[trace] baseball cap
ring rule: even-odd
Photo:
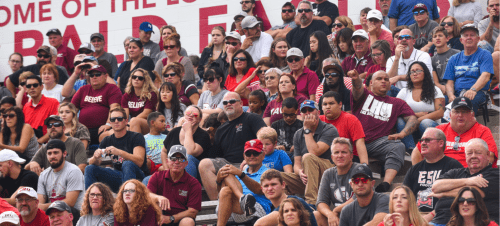
[[[48,125],[50,120],[55,120],[64,124],[64,123],[60,116],[56,115],[51,115],[45,119],[44,124],[47,125]]]
[[[174,154],[179,153],[186,159],[187,159],[187,151],[185,147],[181,145],[175,145],[171,147],[168,154],[168,157],[172,157]]]
[[[62,36],[62,34],[59,29],[55,28],[51,29],[46,33],[46,36],[49,36],[51,34],[56,34]]]
[[[232,19],[237,20],[237,18],[241,17],[245,17],[249,15],[245,12],[243,11],[239,13],[235,16],[234,17],[234,18]]]
[[[4,150],[0,151],[0,162],[3,162],[11,160],[20,164],[22,164],[26,162],[26,160],[19,157],[17,153],[15,151],[8,149],[2,149]]]
[[[303,54],[303,53],[299,48],[293,47],[294,48],[290,48],[287,52],[286,58],[287,56],[287,58],[291,56],[298,56],[302,58],[304,57]]]
[[[371,169],[365,164],[358,164],[360,165],[356,166],[352,174],[352,177],[350,178],[354,178],[357,175],[361,174],[367,176],[368,178],[373,180],[373,175]]]
[[[426,11],[428,11],[428,10],[426,5],[422,3],[419,3],[415,5],[412,11],[416,11],[422,9]]]
[[[64,142],[58,139],[51,139],[47,144],[46,148],[47,150],[57,148],[55,149],[60,149],[63,153],[66,149],[66,146]]]
[[[286,2],[282,7],[283,8],[287,6],[289,6],[294,10],[295,10],[295,6],[290,2]]]
[[[470,109],[471,111],[473,108],[473,106],[471,100],[466,97],[461,96],[461,97],[456,97],[452,103],[451,109],[455,109],[459,107],[466,107]]]
[[[95,65],[87,72],[89,73],[93,71],[97,71],[103,73],[107,73],[107,72],[104,66],[100,65]]]
[[[74,62],[78,62],[78,61],[82,62],[86,56],[85,54],[79,54],[75,56],[74,61]]]
[[[254,27],[260,23],[261,22],[257,20],[256,17],[252,16],[247,16],[242,20],[241,25],[243,29],[253,28]]]
[[[460,33],[461,34],[467,30],[474,30],[479,36],[479,31],[477,27],[473,24],[467,24],[463,26],[462,27]]]
[[[319,109],[318,105],[317,104],[317,103],[311,100],[305,100],[305,101],[301,103],[300,109],[307,107],[310,108],[315,109]]]
[[[235,38],[236,39],[240,41],[241,41],[241,37],[239,33],[235,31],[232,31],[226,34],[226,38],[229,37]]]
[[[90,51],[95,52],[95,48],[94,47],[91,43],[85,42],[86,43],[82,43],[77,51],[79,52],[80,50],[85,49],[92,50]]]
[[[51,211],[55,209],[59,211],[66,211],[72,214],[71,209],[65,202],[61,201],[55,201],[50,205],[46,211],[46,214],[49,215]]]
[[[1,214],[0,215],[0,224],[3,223],[11,223],[17,225],[19,225],[19,217],[15,212],[11,211],[6,211]]]
[[[244,148],[244,152],[246,152],[250,150],[253,150],[258,152],[262,152],[263,150],[263,145],[261,141],[257,139],[253,139],[246,142]]]
[[[104,40],[105,40],[103,35],[100,33],[93,33],[90,38],[90,40],[91,40],[96,37],[101,39]]]
[[[34,188],[28,187],[24,187],[22,188],[18,191],[18,192],[15,197],[17,198],[19,196],[23,194],[27,195],[33,198],[38,199],[37,193]]]
[[[85,56],[83,60],[83,62],[97,61],[97,59],[93,56]]]
[[[352,35],[352,39],[354,39],[354,37],[358,36],[363,38],[365,39],[369,39],[368,34],[365,30],[361,29],[354,31],[354,33]]]
[[[331,62],[325,63],[327,64],[323,63],[323,73],[325,73],[330,69],[334,69],[343,74],[343,70],[341,66],[335,63],[330,61]]]
[[[374,9],[369,11],[366,18],[368,19],[373,18],[377,19],[381,21],[383,20],[383,18],[382,13],[378,10]]]
[[[43,51],[49,54],[51,54],[50,47],[45,45],[43,45],[39,47],[37,51],[38,54],[40,51]]]
[[[150,32],[154,33],[152,24],[146,21],[142,23],[141,22],[140,29],[141,30],[142,30],[146,32],[152,31]]]

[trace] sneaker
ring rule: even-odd
[[[390,188],[390,184],[386,182],[383,182],[379,184],[375,189],[375,191],[379,193],[388,192]]]
[[[256,211],[255,207],[256,201],[255,197],[253,195],[249,194],[245,195],[243,195],[240,199],[240,208],[245,211],[245,215],[248,216],[249,216],[253,215]]]

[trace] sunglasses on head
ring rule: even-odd
[[[177,46],[175,45],[166,45],[163,47],[166,51],[166,49],[173,49]]]
[[[93,52],[90,50],[86,49],[84,50],[80,50],[78,51],[80,55],[81,54],[90,54]]]
[[[144,79],[144,77],[143,76],[139,76],[133,75],[132,78],[133,80],[137,80],[138,78],[139,81],[143,81]]]
[[[187,160],[183,157],[177,157],[171,156],[173,157],[169,157],[169,160],[173,162],[178,161],[181,163],[183,163]]]
[[[288,59],[287,57],[287,62],[291,63],[294,62],[298,62],[303,58],[297,57],[289,57]]]
[[[398,35],[398,40],[408,40],[412,39],[412,36],[408,35],[400,35],[399,37]]]
[[[471,205],[475,205],[476,203],[476,199],[474,198],[467,198],[467,199],[462,197],[461,196],[458,200],[459,203],[463,203],[466,202]]]
[[[424,14],[426,11],[425,10],[421,10],[419,11],[414,11],[413,13],[415,16]]]
[[[123,121],[124,119],[124,117],[111,117],[110,120],[110,122],[115,122],[117,120],[119,122]]]
[[[223,105],[232,104],[230,105],[236,104],[234,103],[241,101],[236,99],[232,99],[230,100],[226,100],[228,101],[224,100],[223,103]]]
[[[140,38],[133,38],[129,39],[130,42],[135,41],[140,41]]]
[[[38,58],[50,58],[50,55],[48,55],[38,54],[38,56],[37,54]]]
[[[369,179],[367,178],[353,178],[352,181],[354,184],[359,184],[357,183],[362,182],[364,184],[366,184],[367,183]]]
[[[453,26],[454,23],[452,22],[443,22],[439,25],[442,26],[443,26],[443,27],[447,25],[448,26]]]
[[[317,109],[306,107],[305,107],[300,110],[302,114],[303,113],[312,112]]]
[[[27,88],[29,89],[33,87],[33,88],[37,88],[40,84],[39,83],[36,83],[32,84],[27,84],[26,87]]]
[[[241,57],[237,58],[239,57],[235,57],[232,59],[236,62],[237,61],[245,61],[248,60],[244,57]]]
[[[265,80],[273,80],[277,77],[275,76],[267,76],[266,75]]]
[[[228,45],[236,46],[239,44],[236,42],[232,42],[226,41],[225,44]]]
[[[173,77],[177,75],[174,71],[173,73],[166,73],[162,76],[167,77]]]
[[[324,75],[326,79],[327,78],[331,76],[332,77],[338,77],[341,75],[338,73],[332,72],[334,73],[327,73]]]
[[[48,127],[49,129],[53,127],[62,127],[63,125],[63,123],[59,122],[53,122],[55,123],[50,123],[47,125],[47,129]]]
[[[99,77],[103,74],[101,73],[90,73],[87,75],[91,78],[95,77]]]
[[[251,157],[253,155],[255,157],[259,156],[261,153],[262,152],[252,151],[247,151],[246,153],[245,151],[245,156],[247,157]]]
[[[292,13],[295,11],[292,9],[282,9],[282,13]]]
[[[298,9],[298,11],[297,9],[298,13],[303,13],[303,12],[307,13],[312,12],[312,9]]]
[[[3,118],[6,118],[4,119],[8,118],[12,118],[16,117],[16,114],[3,114],[3,116],[2,114]]]

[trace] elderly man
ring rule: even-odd
[[[226,225],[230,218],[237,223],[247,222],[255,218],[259,218],[271,212],[271,202],[265,197],[260,185],[261,177],[265,171],[270,169],[262,164],[265,157],[263,150],[263,145],[259,139],[253,139],[245,142],[244,153],[244,158],[248,166],[245,170],[242,171],[231,164],[227,164],[218,171],[216,181],[219,194],[219,204],[216,210],[218,216],[217,225]]]
[[[242,43],[241,48],[247,51],[252,57],[255,63],[259,61],[262,58],[268,58],[271,47],[273,41],[273,37],[266,33],[261,31],[259,25],[261,22],[257,20],[254,16],[246,16],[242,21],[241,25],[243,30],[244,35],[241,37]]]
[[[489,128],[477,122],[472,109],[472,103],[467,97],[459,97],[454,100],[451,106],[450,119],[449,123],[440,125],[436,127],[444,132],[446,136],[446,147],[444,154],[459,161],[464,167],[467,167],[465,152],[464,148],[466,143],[473,138],[480,138],[487,143],[490,151],[489,158],[490,163],[494,163],[495,163],[498,157],[497,145]],[[413,151],[412,154],[412,165],[422,161],[421,144],[419,143]],[[497,164],[493,164],[494,168]]]
[[[477,114],[479,104],[480,104],[488,100],[487,90],[489,89],[491,81],[491,75],[494,74],[492,56],[490,52],[478,47],[479,39],[480,41],[479,30],[472,24],[468,24],[463,26],[460,33],[461,35],[460,41],[464,46],[464,50],[450,58],[447,65],[443,79],[447,80],[446,89],[450,102],[454,100],[457,97],[462,96],[466,97],[472,101],[474,113]]]
[[[464,167],[456,160],[445,155],[444,153],[446,146],[446,136],[443,131],[435,128],[427,128],[420,140],[422,151],[421,153],[424,158],[424,160],[414,165],[407,171],[403,184],[409,187],[415,196],[417,201],[417,206],[420,212],[429,213],[423,217],[430,222],[435,215],[434,209],[438,200],[437,198],[430,196],[432,184],[439,178],[439,176],[453,169]]]
[[[488,144],[483,140],[479,138],[475,138],[468,141],[465,147],[465,152],[468,168],[453,169],[442,175],[434,183],[432,187],[432,196],[440,198],[440,199],[435,209],[436,215],[431,223],[437,225],[446,224],[449,220],[451,216],[450,207],[457,194],[459,189],[465,186],[471,186],[476,188],[484,199],[489,215],[490,219],[498,223],[499,219],[499,213],[498,209],[499,203],[499,168],[493,168],[489,161],[489,155]]]
[[[390,78],[390,85],[394,85],[400,89],[407,87],[406,77],[412,63],[416,61],[420,61],[424,63],[428,67],[429,71],[433,71],[433,69],[430,55],[427,53],[414,48],[415,39],[411,30],[407,29],[402,29],[399,33],[397,44],[395,50],[395,55],[390,57],[387,61],[386,66],[386,71]]]
[[[202,182],[208,196],[212,200],[217,200],[218,194],[216,183],[217,174],[220,169],[226,165],[236,163],[241,163],[243,160],[243,152],[245,142],[252,139],[256,139],[256,135],[259,129],[266,126],[261,116],[259,115],[243,112],[241,100],[239,94],[232,92],[227,92],[223,99],[224,113],[228,116],[228,121],[219,127],[216,132],[214,144],[212,148],[213,152],[212,157],[216,158],[206,158],[200,161],[199,167],[199,171]]]
[[[383,25],[388,28],[390,27],[390,20],[388,16],[389,9],[391,4],[391,0],[378,0],[378,3],[381,10],[381,12],[383,16]]]
[[[143,50],[143,55],[151,58],[155,64],[158,59],[155,58],[160,51],[161,51],[159,46],[158,43],[156,43],[150,40],[151,38],[151,34],[154,33],[153,29],[153,25],[149,22],[146,21],[142,22],[139,28],[139,37],[143,45],[144,51]]]
[[[416,49],[419,49],[424,52],[428,52],[429,49],[432,45],[432,32],[435,27],[439,26],[438,22],[429,19],[429,13],[426,5],[422,3],[417,3],[414,7],[412,11],[414,15],[415,23],[409,26],[409,28],[412,32],[414,34],[415,44],[414,44]]]
[[[344,72],[348,72],[352,70],[356,70],[357,72],[361,74],[361,78],[366,78],[366,73],[370,67],[374,65],[373,60],[371,56],[370,49],[370,43],[368,33],[362,29],[355,31],[352,35],[352,42],[354,49],[355,53],[351,56],[345,58],[342,62],[342,68]]]
[[[489,51],[489,52],[493,52],[495,44],[500,32],[499,25],[499,21],[500,7],[499,0],[487,0],[487,5],[488,17],[480,21],[478,25],[478,28],[481,41],[479,44],[480,47],[485,49]]]
[[[293,139],[294,151],[294,160],[293,173],[282,173],[283,178],[287,186],[286,187],[288,194],[304,194],[306,202],[312,205],[316,205],[319,183],[324,171],[332,167],[330,144],[332,143],[333,139],[339,136],[336,128],[330,124],[324,122],[319,119],[319,110],[318,106],[314,101],[306,100],[301,105],[300,109],[303,120],[304,118],[303,127],[296,132]]]
[[[272,39],[281,38],[286,38],[286,35],[293,29],[297,27],[297,24],[294,19],[296,14],[295,11],[295,7],[291,2],[287,2],[282,6],[281,17],[283,21],[283,25],[278,25],[273,27],[269,30],[265,32],[269,34],[274,38]]]
[[[16,202],[15,198],[19,191],[21,189],[25,187],[36,187],[38,182],[38,177],[36,174],[21,167],[21,164],[25,164],[26,160],[19,157],[17,153],[11,150],[7,149],[3,149],[0,153],[0,187],[1,189],[0,196],[10,204],[14,206]]]
[[[331,32],[328,26],[324,21],[320,20],[314,20],[313,17],[314,15],[313,10],[312,3],[304,0],[298,4],[297,16],[300,21],[300,26],[298,26],[292,30],[286,35],[286,39],[290,46],[299,48],[304,54],[304,56],[308,56],[310,51],[309,38],[312,33],[316,31],[322,31],[326,34],[330,34]]]
[[[57,201],[53,203],[52,203],[48,209],[47,208],[46,214],[49,216],[50,226],[70,226],[74,225],[74,216],[71,211],[71,208],[65,203],[61,201]]]
[[[37,193],[32,187],[24,187],[19,190],[16,196],[16,206],[20,213],[20,217],[21,225],[26,226],[48,226],[50,225],[48,216],[38,207],[39,202],[38,198]]]
[[[315,100],[315,96],[316,90],[319,85],[319,80],[317,74],[313,71],[308,68],[304,63],[305,61],[304,56],[302,51],[298,48],[293,47],[288,50],[286,60],[287,58],[287,63],[296,81],[296,85],[295,89],[297,93],[303,95],[311,100]]]
[[[94,56],[95,57],[99,60],[106,60],[111,65],[112,69],[112,75],[115,75],[118,68],[117,60],[115,56],[111,53],[106,52],[104,48],[106,44],[104,37],[101,33],[93,33],[90,38],[91,42],[95,49]]]
[[[406,102],[400,99],[387,96],[387,92],[390,90],[389,77],[384,71],[379,71],[374,73],[370,82],[371,91],[363,87],[361,79],[356,70],[348,72],[348,76],[352,78],[353,85],[351,103],[353,113],[360,121],[366,136],[365,140],[368,156],[384,162],[385,176],[383,182],[376,187],[376,192],[386,192],[390,190],[390,185],[404,162],[405,145],[399,140],[411,134],[418,128],[418,121],[413,111]],[[396,124],[398,117],[402,117],[406,123],[405,127],[401,132],[391,135],[390,132]]]
[[[201,210],[201,203],[202,197],[201,190],[201,186],[197,179],[188,174],[185,169],[188,164],[187,152],[185,147],[181,145],[175,145],[170,148],[168,156],[163,162],[167,163],[169,170],[163,171],[153,174],[147,186],[151,192],[150,195],[151,199],[158,203],[163,212],[160,220],[160,224],[176,224],[180,226],[194,226],[197,213]],[[172,190],[178,191],[180,192],[172,192]]]
[[[382,28],[383,22],[384,24],[382,13],[378,10],[374,9],[369,11],[366,18],[368,21],[368,32],[370,40],[370,47],[374,42],[378,40],[386,40],[390,45],[392,51],[395,47],[391,32]]]
[[[61,33],[59,29],[55,28],[54,29],[50,29],[46,34],[46,35],[51,46],[53,46],[57,49],[58,53],[56,64],[65,67],[69,74],[70,73],[71,73],[74,67],[73,62],[74,57],[79,53],[63,44],[63,38]]]

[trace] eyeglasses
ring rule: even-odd
[[[363,184],[369,183],[368,182],[369,179],[367,178],[353,178],[352,181],[354,184],[358,184],[360,182]]]
[[[23,198],[25,199],[21,198],[16,198],[16,201],[20,203],[27,202],[29,202],[34,200],[36,199],[30,198]]]
[[[430,138],[423,138],[418,141],[421,143],[425,143],[423,142],[428,143],[429,143],[433,140],[438,140],[440,139]]]
[[[241,1],[240,4],[246,4],[251,3],[251,1]]]
[[[49,129],[53,127],[62,127],[63,125],[63,123],[59,122],[53,122],[55,123],[50,123],[47,125],[47,129],[48,127]]]
[[[177,75],[176,73],[166,73],[165,72],[164,77],[173,77]]]
[[[287,57],[287,62],[292,63],[295,61],[295,62],[299,62],[302,58],[298,57],[289,57],[288,59]]]
[[[384,54],[385,53],[379,53],[377,54],[372,54],[372,57],[375,58],[376,58]]]
[[[195,118],[199,116],[199,114],[194,112],[192,113],[186,112],[186,114],[184,115],[191,117],[195,117]]]
[[[246,153],[245,151],[245,156],[247,157],[251,157],[253,155],[255,157],[259,156],[261,153],[262,152],[252,151],[247,151]]]
[[[466,114],[472,112],[472,110],[460,109],[454,109],[453,108],[452,113],[457,114]]]
[[[236,62],[237,61],[245,61],[248,60],[244,57],[239,57],[241,58],[235,57],[232,59]]]
[[[333,22],[332,27],[336,27],[340,28],[344,26],[342,23],[334,23]]]
[[[292,9],[282,9],[282,13],[292,13],[295,11]]]
[[[412,39],[412,36],[408,35],[400,35],[399,37],[398,35],[398,40],[404,40],[404,39],[408,40]]]
[[[8,118],[12,118],[16,117],[16,114],[4,114],[2,115],[4,119]]]
[[[285,113],[283,113],[283,116],[284,118],[289,117],[295,117],[298,116],[294,113],[289,114]]]
[[[181,163],[183,163],[187,160],[183,157],[177,157],[171,156],[173,157],[169,157],[169,160],[173,162],[178,161]]]
[[[223,105],[232,104],[230,105],[236,104],[234,103],[241,101],[236,99],[230,99],[232,100],[224,101],[223,100]]]
[[[439,25],[445,27],[446,25],[449,26],[453,26],[454,23],[452,22],[443,22]]]
[[[455,138],[455,142],[453,146],[453,148],[456,152],[458,150],[459,146],[460,136],[456,136]]]
[[[463,203],[466,202],[471,205],[475,205],[476,203],[476,199],[474,198],[467,198],[467,199],[462,197],[461,196],[458,200],[459,203]]]
[[[332,77],[338,77],[341,75],[338,73],[332,72],[334,73],[327,73],[323,76],[325,76],[325,78]]]
[[[134,75],[131,77],[134,81],[135,80],[143,81],[144,79],[144,77],[142,76],[138,76]]]
[[[134,189],[126,189],[128,190],[123,190],[124,195],[126,193],[132,194],[130,193],[134,193],[137,191]]]
[[[28,89],[33,88],[31,87],[36,88],[40,85],[39,83],[36,83],[32,84],[27,84],[26,87]]]
[[[209,78],[204,78],[204,80],[210,82],[214,82],[215,78],[216,77],[211,77]]]
[[[19,83],[21,86],[25,86],[26,84],[26,82],[21,82]]]
[[[91,198],[101,198],[103,195],[102,194],[90,193],[89,196]]]
[[[119,122],[123,121],[124,119],[124,117],[111,117],[110,120],[110,122],[115,122],[117,120]]]
[[[87,50],[82,50],[80,51],[79,49],[78,53],[81,54],[89,54],[93,53],[93,51],[86,49]]]
[[[414,16],[416,16],[424,14],[426,11],[425,10],[421,10],[419,11],[415,11],[413,12]]]
[[[225,44],[228,45],[236,46],[239,44],[236,42],[232,42],[226,41]]]
[[[299,13],[303,13],[303,12],[307,13],[312,12],[312,9],[298,9],[297,12]]]
[[[15,60],[10,60],[10,62],[17,64],[21,63],[21,61]]]
[[[38,58],[50,58],[51,56],[52,55],[48,55],[38,54],[38,56],[37,54]]]
[[[173,49],[177,46],[175,45],[167,45],[162,48],[164,49],[166,50],[167,49]]]
[[[266,75],[265,80],[272,80],[276,79],[276,76],[267,76]]]
[[[416,71],[411,71],[410,73],[411,75],[418,74],[423,72],[423,70],[414,70]]]
[[[312,112],[317,109],[306,107],[305,107],[300,110],[302,114],[303,113]]]
[[[99,77],[103,74],[101,73],[90,73],[87,75],[91,78],[95,77]]]

